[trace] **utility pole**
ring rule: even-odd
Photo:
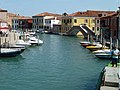
[[[118,13],[118,18],[119,16],[118,20],[119,18],[118,22],[119,20],[118,25],[119,23],[118,32],[118,40],[120,45],[120,6],[117,8],[119,8]],[[119,46],[119,48],[120,48],[120,47]]]

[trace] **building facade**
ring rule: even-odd
[[[12,19],[12,29],[15,30],[22,30],[26,31],[27,30],[31,30],[32,28],[32,18],[28,17],[20,16],[19,17]]]
[[[97,34],[101,33],[100,32],[100,24],[99,20],[100,22],[99,18],[97,19],[95,18],[105,16],[108,14],[114,12],[112,11],[100,11],[88,10],[84,12],[76,12],[72,14],[67,15],[66,13],[66,15],[62,17],[61,32],[64,33],[68,32],[73,26],[87,25],[86,26],[90,29]],[[97,24],[96,23],[97,21]],[[96,27],[97,26],[97,29]]]
[[[56,17],[61,15],[57,14],[54,14],[46,12],[43,13],[39,14],[38,14],[34,16],[32,16],[33,20],[33,27],[32,25],[33,29],[34,30],[38,30],[43,31],[41,30],[51,29],[53,26],[53,24],[58,22],[59,21],[55,20]]]
[[[101,17],[100,22],[101,36],[101,40],[104,39],[105,39],[105,40],[110,42],[110,36],[112,39],[113,44],[114,42],[114,47],[116,45],[117,41],[117,40],[119,37],[119,30],[118,32],[119,28],[119,25],[118,20],[119,22],[118,12],[113,13],[108,15],[109,16]]]
[[[0,10],[0,17],[3,21],[7,21],[7,12],[9,11],[1,9]]]

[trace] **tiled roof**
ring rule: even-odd
[[[13,13],[12,13],[8,12],[7,15],[10,17],[14,17],[18,15]]]
[[[93,17],[98,17],[98,14],[104,13],[109,14],[109,13],[113,13],[115,11],[100,11],[92,10],[88,10],[84,12],[76,12],[72,14],[69,14],[69,16],[77,16],[86,17],[84,16]]]
[[[34,16],[60,16],[60,14],[56,14],[45,12],[41,13]]]
[[[109,14],[106,16],[100,18],[106,18],[114,16],[117,16],[119,14],[116,12]]]
[[[18,16],[18,19],[33,19],[31,17],[23,16]]]

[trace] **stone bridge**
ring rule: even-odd
[[[85,38],[89,36],[88,35],[93,37],[94,39],[95,37],[95,33],[91,30],[85,25],[82,25],[78,26],[74,26],[65,34],[70,35],[72,36],[77,35],[78,32],[81,32]]]

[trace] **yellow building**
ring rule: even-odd
[[[88,10],[84,12],[76,12],[72,14],[67,15],[66,13],[62,18],[61,29],[61,33],[65,33],[69,31],[73,26],[76,26],[85,25],[94,32],[96,31],[95,25],[96,23],[95,24],[96,20],[95,22],[97,16],[98,18],[102,13],[106,13],[106,14],[110,11],[100,11]]]
[[[95,17],[83,16],[82,14],[82,17],[80,12],[77,12],[77,13],[66,16],[63,16],[62,19],[61,29],[61,33],[66,33],[68,31],[74,26],[86,25],[87,26],[92,30],[94,31],[95,29]],[[79,16],[79,14],[80,14],[80,15]]]

